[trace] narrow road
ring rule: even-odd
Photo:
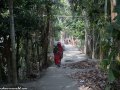
[[[65,68],[62,66],[59,68],[54,65],[50,66],[45,72],[45,76],[44,74],[39,80],[29,83],[25,83],[24,85],[27,89],[28,87],[28,90],[79,90],[76,84],[77,84],[77,82],[72,80],[71,78],[67,77],[67,75],[75,72],[76,71],[72,69],[72,70],[69,68]],[[62,65],[67,63],[71,63],[79,61],[86,59],[85,55],[81,54],[80,55],[80,51],[77,51],[79,50],[71,45],[65,45],[65,49],[62,61],[61,63]]]
[[[65,49],[63,59],[62,60],[62,64],[68,63],[72,63],[80,61],[85,59],[86,58],[84,54],[80,54],[82,53],[78,50],[79,49],[71,45],[65,45]]]

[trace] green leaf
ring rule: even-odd
[[[118,61],[116,60],[117,61],[112,61],[112,65],[111,63],[110,68],[111,69],[115,77],[115,78],[119,78],[120,76],[120,72],[119,68],[120,66]]]
[[[116,54],[116,50],[112,50],[114,51],[111,51],[109,57],[108,56],[109,64],[113,58]]]
[[[115,79],[116,79],[112,70],[110,69],[108,73],[108,78],[109,82],[113,83],[111,82],[115,81]]]
[[[102,68],[107,69],[107,67],[109,64],[108,59],[103,59],[101,63]]]
[[[110,85],[106,87],[105,90],[110,90],[111,88],[111,86]]]

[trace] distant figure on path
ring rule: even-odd
[[[57,46],[55,46],[53,51],[54,55],[54,61],[57,66],[60,67],[61,61],[61,60],[63,57],[63,46],[62,48],[60,41],[59,43],[58,41]]]

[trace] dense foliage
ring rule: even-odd
[[[120,61],[119,54],[120,54],[119,49],[119,44],[120,46],[119,39],[120,32],[119,29],[119,23],[120,18],[119,13],[120,9],[120,1],[118,0],[116,0],[116,4],[115,8],[113,12],[116,12],[117,14],[117,15],[114,20],[114,22],[111,22],[111,17],[112,19],[111,12],[112,14],[111,9],[112,0],[82,0],[78,1],[73,0],[69,0],[71,7],[73,11],[73,13],[76,12],[76,14],[79,14],[80,11],[82,13],[83,11],[86,12],[86,17],[88,20],[89,24],[86,32],[88,37],[87,38],[87,42],[86,42],[88,46],[87,52],[86,54],[92,58],[97,58],[102,60],[101,64],[102,66],[102,68],[106,69],[108,74],[108,85],[106,88],[106,90],[110,89],[115,89],[115,88],[117,85],[116,81],[119,78],[120,74],[119,68],[120,64],[119,59]],[[114,86],[115,84],[116,84],[116,86]],[[86,24],[87,26],[87,23]]]
[[[48,66],[49,62],[48,58],[49,46],[53,37],[52,32],[52,25],[51,21],[54,20],[53,14],[57,11],[52,9],[58,9],[61,5],[60,1],[42,0],[21,0],[19,1],[14,1],[13,4],[14,23],[15,27],[15,41],[16,49],[17,75],[19,81],[20,79],[20,81],[25,79],[30,78],[33,76],[36,77],[40,71]],[[15,78],[11,76],[13,72],[12,71],[11,45],[10,30],[10,20],[9,3],[8,5],[9,2],[5,0],[1,0],[0,7],[0,67],[0,81],[3,82],[9,82],[9,83]]]

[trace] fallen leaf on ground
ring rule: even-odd
[[[79,69],[84,69],[83,73],[82,71],[78,71],[74,73],[73,72],[70,76],[69,74],[69,77],[74,79],[78,81],[78,87],[79,85],[80,89],[81,90],[104,90],[107,82],[107,75],[103,72],[97,67],[95,66],[98,66],[98,63],[94,61],[82,61],[80,62],[68,64],[66,64],[66,67],[70,67],[72,69],[76,68]],[[84,89],[82,89],[81,88],[83,88],[84,85]],[[91,68],[93,69],[90,69]]]

